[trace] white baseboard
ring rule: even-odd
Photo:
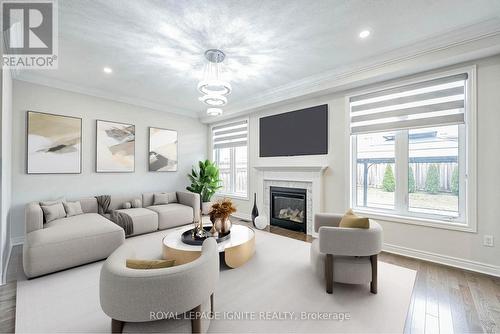
[[[448,256],[425,251],[417,250],[400,246],[388,244],[383,244],[383,251],[409,257],[450,266],[472,271],[486,274],[498,277],[500,277],[500,267],[498,266],[488,264],[475,261]]]
[[[11,247],[14,246],[18,245],[22,245],[24,242],[24,236],[20,236],[16,237],[13,237],[10,239],[10,243]]]
[[[232,214],[233,217],[247,221],[251,221],[252,219],[251,220],[251,215],[249,214],[237,212],[238,213]]]

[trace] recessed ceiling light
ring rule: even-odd
[[[363,39],[367,38],[371,33],[369,30],[364,30],[360,32],[359,35],[360,38]]]
[[[113,72],[113,70],[109,67],[104,67],[103,69],[104,73],[105,73],[109,74]]]

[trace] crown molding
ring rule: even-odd
[[[16,71],[13,77],[14,80],[23,81],[35,84],[58,89],[114,101],[123,103],[135,106],[147,108],[152,110],[166,113],[167,112],[193,118],[198,118],[198,115],[196,111],[180,108],[172,105],[162,104],[138,98],[132,97],[124,96],[106,91],[83,86],[56,79],[48,78],[34,73],[34,70],[26,70],[22,71]]]
[[[443,33],[439,35],[380,55],[372,58],[299,80],[271,89],[240,102],[234,102],[230,107],[226,108],[224,115],[214,118],[200,115],[200,120],[205,123],[212,123],[231,118],[238,117],[274,106],[281,105],[295,101],[348,90],[375,83],[459,63],[490,56],[500,53],[500,18],[494,18],[455,30]]]

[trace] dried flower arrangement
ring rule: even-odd
[[[227,220],[231,214],[237,211],[236,208],[230,199],[225,198],[221,200],[220,200],[213,204],[210,213],[209,212],[211,221],[213,221],[216,219],[220,219],[223,221]]]

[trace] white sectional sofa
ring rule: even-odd
[[[25,242],[23,246],[23,265],[26,276],[30,278],[107,258],[110,254],[124,242],[125,234],[122,228],[102,215],[98,214],[98,206],[96,198],[85,198],[79,200],[84,214],[54,220],[45,224],[42,209],[39,202],[29,203],[26,207],[26,229]],[[194,219],[199,219],[200,209],[199,195],[187,192],[170,192],[168,204],[158,205],[153,205],[154,193],[148,193],[136,196],[111,196],[109,210],[115,210],[126,213],[133,221],[133,232],[132,236],[192,223]],[[142,207],[124,209],[123,204],[134,199],[141,199]]]

